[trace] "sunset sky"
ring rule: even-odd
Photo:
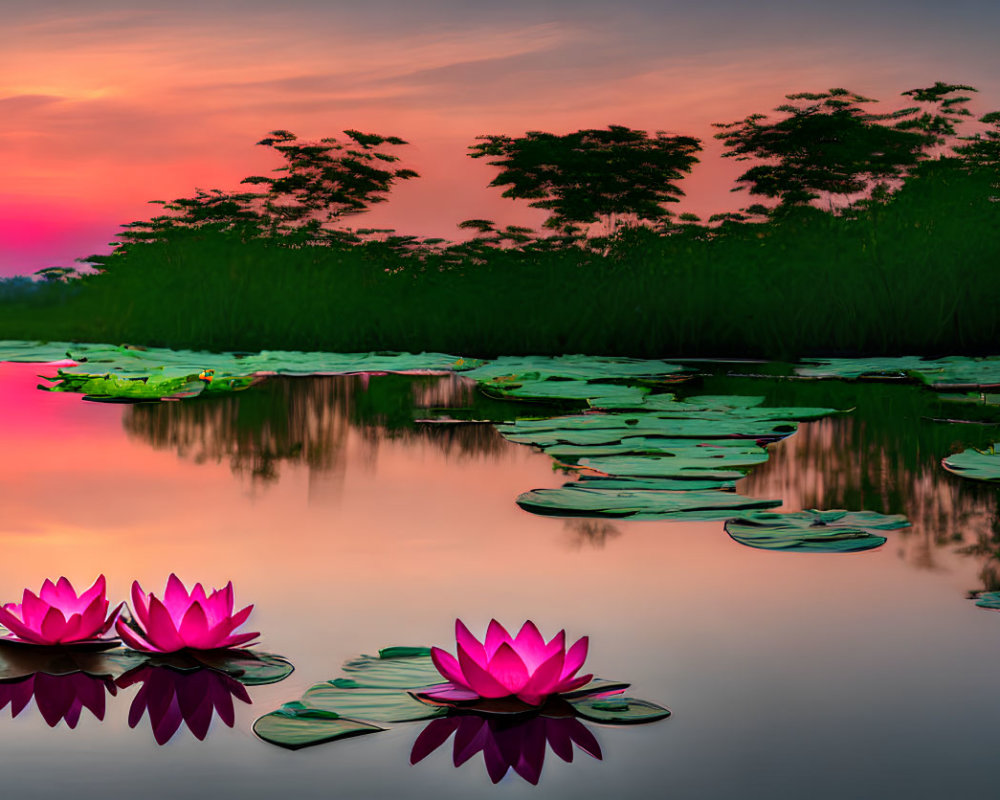
[[[22,274],[105,250],[121,223],[150,216],[149,200],[188,196],[197,188],[236,189],[241,178],[277,166],[269,153],[253,144],[270,129],[289,128],[305,139],[329,136],[351,127],[400,136],[412,143],[398,152],[422,177],[397,187],[389,201],[351,224],[395,228],[406,233],[454,237],[460,220],[482,216],[506,223],[537,224],[545,217],[487,187],[494,170],[464,155],[478,134],[546,130],[559,133],[611,124],[694,135],[709,141],[701,163],[682,185],[689,196],[679,208],[705,214],[734,208],[743,198],[728,194],[740,164],[720,160],[710,124],[772,109],[787,92],[843,86],[895,106],[900,91],[942,80],[979,86],[972,109],[977,115],[1000,107],[1000,5],[992,0],[911,0],[815,2],[800,0],[707,0],[698,4],[650,0],[509,0],[505,2],[369,0],[362,2],[224,0],[159,4],[57,0],[34,4],[0,0],[4,17],[0,43],[0,275]]]

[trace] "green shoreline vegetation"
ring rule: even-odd
[[[274,149],[286,163],[272,176],[244,180],[263,191],[207,192],[166,203],[164,215],[127,226],[112,254],[82,259],[98,270],[94,275],[50,267],[39,282],[20,277],[0,282],[0,339],[109,342],[218,350],[437,351],[479,356],[582,353],[652,357],[754,357],[785,360],[818,355],[995,354],[1000,336],[1000,188],[1000,113],[985,114],[975,135],[957,136],[971,87],[940,84],[905,93],[916,105],[881,116],[866,110],[870,100],[843,90],[790,96],[775,120],[760,114],[719,128],[729,156],[752,163],[737,183],[765,202],[705,222],[665,210],[683,194],[678,184],[697,160],[698,139],[612,127],[558,136],[534,131],[520,138],[485,136],[472,149],[472,158],[492,157],[504,195],[550,212],[542,233],[470,219],[459,226],[477,233],[469,242],[453,243],[343,227],[344,219],[384,200],[395,181],[416,178],[389,149],[406,144],[401,139],[345,130],[348,139],[301,143],[288,131],[276,131],[259,143]]]

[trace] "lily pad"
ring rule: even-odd
[[[273,654],[248,650],[214,650],[210,651],[191,651],[193,658],[198,664],[227,674],[242,684],[250,686],[272,684],[282,681],[294,671],[294,666],[284,657]]]
[[[877,548],[886,542],[885,537],[874,534],[870,530],[888,530],[908,526],[909,522],[901,515],[884,515],[869,511],[851,512],[839,510],[827,511],[809,511],[782,513],[770,512],[753,512],[725,522],[725,531],[738,543],[759,549],[827,553],[857,552]]]
[[[334,713],[303,707],[301,703],[288,703],[281,709],[258,718],[253,725],[253,730],[256,735],[265,741],[285,748],[294,750],[339,739],[374,733],[384,730],[378,726],[355,720],[342,718]]]
[[[663,418],[653,414],[587,414],[536,420],[520,420],[511,424],[498,425],[497,430],[507,439],[516,443],[534,445],[545,448],[555,445],[614,445],[629,437],[653,437],[702,440],[726,438],[781,439],[798,429],[795,421]]]
[[[303,696],[302,703],[309,708],[335,712],[339,715],[389,723],[428,719],[445,713],[445,709],[432,707],[416,699],[405,690],[380,688],[340,688],[330,681],[312,686]]]
[[[343,666],[344,675],[354,687],[406,689],[420,688],[440,681],[441,676],[428,655],[419,654],[411,656],[377,656],[363,655],[345,662]],[[386,648],[383,652],[395,650],[397,648]]]
[[[553,357],[542,356],[528,357],[500,357],[466,373],[470,377],[486,385],[496,386],[528,380],[544,380],[551,377],[584,380],[676,376],[690,369],[683,366],[656,360],[577,355],[565,355]]]
[[[580,484],[555,489],[538,489],[520,495],[516,501],[523,509],[537,514],[570,517],[576,516],[645,519],[670,519],[711,520],[732,517],[735,510],[776,507],[781,504],[780,500],[757,499],[720,491],[690,491],[624,490],[579,488]]]
[[[981,592],[976,597],[976,606],[993,610],[1000,610],[1000,592]]]
[[[13,340],[0,340],[0,362],[42,363],[62,360],[67,358],[68,352],[75,345],[67,342],[37,342]]]
[[[662,478],[602,477],[581,476],[581,480],[564,484],[564,488],[603,489],[632,491],[641,490],[670,491],[684,491],[717,490],[732,491],[735,487],[735,480],[724,480],[693,478]]]
[[[816,366],[800,366],[795,369],[796,374],[802,377],[854,379],[862,378],[893,379],[906,379],[910,372],[927,366],[928,362],[920,356],[905,356],[903,357],[882,357],[857,359],[827,358],[809,359],[807,362]]]
[[[563,380],[550,378],[538,380],[525,380],[495,384],[481,384],[486,391],[505,397],[538,400],[578,401],[585,402],[594,407],[603,407],[623,405],[633,406],[641,404],[644,396],[649,390],[640,387],[619,384],[597,383],[575,379]]]
[[[724,480],[735,480],[743,476],[748,468],[766,462],[769,454],[761,447],[758,452],[746,453],[734,452],[729,448],[717,448],[699,447],[679,451],[675,454],[627,456],[616,456],[578,459],[577,465],[616,477],[673,478],[685,477]]]
[[[969,449],[942,459],[942,466],[948,471],[961,477],[981,481],[1000,481],[1000,444],[995,444],[985,451],[974,449]]]
[[[637,724],[651,722],[671,716],[671,710],[650,702],[625,696],[617,696],[609,698],[585,698],[573,701],[572,706],[578,715],[588,720],[610,724]]]

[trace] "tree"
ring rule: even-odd
[[[350,142],[342,143],[331,137],[313,143],[301,142],[289,130],[276,130],[256,144],[273,148],[286,162],[275,170],[276,176],[250,176],[241,183],[265,187],[265,191],[232,192],[198,189],[193,197],[151,202],[161,205],[167,213],[148,220],[126,224],[119,238],[123,243],[151,241],[168,238],[174,231],[210,228],[251,237],[278,236],[307,241],[319,239],[355,243],[361,240],[346,231],[339,231],[326,227],[344,217],[366,211],[370,205],[383,202],[395,181],[419,177],[415,170],[393,167],[400,157],[383,151],[387,147],[407,144],[400,138],[350,130],[344,131]]]
[[[956,153],[967,163],[976,167],[987,167],[1000,168],[1000,110],[986,114],[978,120],[987,126],[986,130],[964,139],[969,143],[956,148]]]
[[[348,130],[343,131],[350,141],[344,144],[331,136],[315,142],[301,142],[288,130],[275,130],[256,144],[273,148],[286,162],[274,172],[283,173],[276,177],[254,176],[244,179],[241,183],[265,186],[262,214],[274,233],[285,233],[306,226],[317,230],[344,217],[366,211],[370,205],[383,202],[395,181],[419,177],[415,170],[391,166],[400,160],[399,156],[385,152],[385,147],[408,144],[402,138]]]
[[[911,117],[917,110],[912,108],[881,115],[870,114],[862,106],[876,101],[839,88],[820,93],[799,93],[785,96],[791,101],[776,108],[784,117],[772,122],[765,114],[753,114],[738,122],[714,124],[722,130],[715,136],[725,143],[727,158],[760,161],[737,178],[737,190],[746,189],[753,195],[778,198],[782,207],[804,205],[825,195],[845,197],[865,192],[878,184],[904,177],[923,157],[925,149],[936,140],[932,134],[919,130],[908,130],[882,123]]]
[[[518,138],[502,135],[479,136],[480,143],[469,147],[471,158],[493,158],[487,163],[501,170],[489,186],[506,187],[503,197],[531,200],[530,206],[552,212],[544,226],[564,231],[575,226],[604,222],[610,235],[621,222],[643,221],[658,222],[670,216],[663,204],[678,201],[683,193],[676,183],[699,161],[694,154],[702,149],[699,139],[658,132],[651,136],[644,131],[613,125],[606,129],[587,129],[564,135],[530,131]]]
[[[949,139],[957,136],[956,125],[972,114],[964,105],[972,99],[966,95],[954,96],[958,92],[974,92],[979,91],[972,86],[957,84],[949,84],[938,81],[931,87],[914,89],[902,92],[902,96],[909,97],[923,106],[907,110],[907,117],[898,122],[895,127],[902,130],[920,131],[927,135],[929,145],[944,145]]]

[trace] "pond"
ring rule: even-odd
[[[913,385],[702,376],[676,390],[689,395],[765,395],[771,405],[825,406],[852,411],[800,424],[797,433],[768,445],[769,458],[736,484],[738,494],[781,501],[778,511],[843,508],[906,515],[912,526],[883,532],[884,546],[854,553],[799,553],[746,547],[725,533],[723,520],[639,520],[530,514],[514,502],[523,492],[571,481],[542,450],[505,440],[492,424],[425,424],[414,420],[435,415],[496,418],[515,401],[489,401],[461,376],[273,377],[238,394],[136,405],[84,402],[77,395],[36,390],[41,365],[0,363],[0,584],[4,603],[63,574],[82,587],[103,572],[113,601],[126,598],[133,579],[159,593],[169,573],[219,588],[232,579],[238,606],[255,603],[250,628],[261,631],[259,649],[287,657],[296,670],[279,684],[205,690],[234,715],[165,720],[154,706],[154,681],[99,685],[69,725],[67,690],[36,680],[32,699],[0,693],[5,792],[19,798],[93,798],[134,791],[145,797],[348,798],[489,796],[743,798],[973,798],[995,793],[995,735],[1000,719],[1000,614],[976,607],[969,593],[999,588],[1000,538],[996,488],[950,475],[938,463],[951,452],[989,441],[996,427],[933,422],[934,394]],[[591,637],[587,671],[632,683],[630,694],[671,708],[672,717],[645,725],[611,726],[581,721],[600,749],[575,747],[571,763],[547,750],[536,788],[512,770],[494,787],[481,752],[455,759],[452,739],[411,765],[412,749],[426,722],[395,723],[385,732],[290,751],[262,741],[251,732],[255,718],[301,696],[312,684],[339,676],[344,660],[390,646],[453,645],[456,616],[479,636],[493,617],[513,627],[531,618],[545,634]],[[509,747],[545,735],[528,730],[507,735]]]

